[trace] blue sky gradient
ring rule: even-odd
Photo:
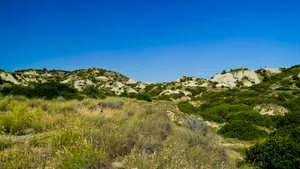
[[[230,0],[226,1],[222,0],[203,1],[189,0],[174,0],[170,1],[154,0],[149,1],[127,0],[94,1],[88,0],[81,1],[57,0],[11,0],[0,2],[0,68],[9,71],[25,68],[41,68],[73,70],[81,68],[98,67],[113,70],[140,81],[170,81],[185,75],[208,78],[223,70],[228,70],[232,68],[245,67],[256,69],[264,67],[283,67],[295,65],[300,63],[300,0],[279,0],[275,1],[257,0]]]

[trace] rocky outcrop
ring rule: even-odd
[[[20,84],[19,81],[17,81],[15,77],[12,76],[12,74],[4,72],[1,72],[0,75],[1,79],[5,80],[6,81],[11,82],[15,84]]]
[[[255,71],[251,70],[238,70],[240,71],[236,71],[222,74],[218,74],[211,79],[210,81],[216,85],[216,87],[227,87],[232,88],[236,87],[247,86],[248,87],[254,85],[252,84],[257,84],[261,82],[261,81],[258,74]]]
[[[130,79],[125,83],[128,84],[137,84],[137,82],[135,80],[131,79]]]
[[[78,80],[74,82],[74,87],[80,91],[82,91],[82,90],[85,86],[94,85],[94,84],[91,80],[87,79],[83,80]]]
[[[261,71],[263,71],[269,74],[278,74],[282,72],[281,69],[277,68],[265,68]]]
[[[288,110],[282,106],[281,106],[274,104],[260,104],[262,105],[258,105],[254,107],[254,110],[258,111],[260,114],[265,115],[283,115],[289,112],[288,111]]]

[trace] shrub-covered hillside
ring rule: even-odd
[[[252,145],[245,153],[245,161],[261,168],[299,168],[300,164],[299,162],[300,154],[299,148],[300,146],[299,136],[300,118],[300,91],[298,86],[300,74],[300,66],[294,66],[290,68],[282,69],[282,73],[270,74],[266,71],[262,70],[257,71],[264,77],[262,82],[248,87],[243,87],[228,89],[207,91],[202,93],[198,98],[188,102],[182,102],[178,104],[180,110],[186,113],[202,116],[212,127],[215,127],[219,134],[228,139],[229,142],[241,142],[246,141]]]

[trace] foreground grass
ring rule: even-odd
[[[91,168],[136,168],[140,169],[157,168],[203,168],[207,169],[224,168],[235,168],[235,163],[228,156],[225,149],[220,146],[221,138],[208,128],[204,122],[198,120],[194,117],[181,114],[171,102],[155,102],[151,103],[134,101],[129,99],[118,99],[110,98],[103,100],[66,101],[62,100],[47,101],[43,100],[30,100],[23,98],[7,97],[0,99],[0,168],[8,169],[13,168],[70,168],[74,169]]]

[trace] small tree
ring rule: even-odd
[[[104,98],[107,96],[99,90],[96,86],[92,85],[90,85],[86,86],[83,90],[83,93],[89,97],[94,98]]]

